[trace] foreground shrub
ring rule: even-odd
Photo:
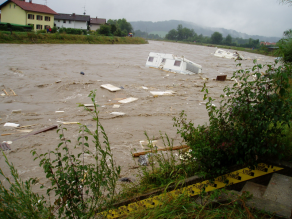
[[[43,218],[49,218],[51,215],[49,209],[43,196],[40,196],[32,192],[31,187],[35,179],[30,179],[24,182],[20,179],[16,169],[14,168],[13,164],[9,162],[5,154],[1,149],[3,155],[5,159],[5,161],[9,168],[13,180],[8,177],[4,173],[0,167],[0,174],[6,179],[0,182],[0,218],[36,218],[34,219]],[[10,189],[7,189],[4,185],[6,181]]]
[[[81,135],[78,139],[78,147],[82,147],[82,152],[75,156],[69,151],[68,145],[72,142],[64,138],[63,129],[59,129],[61,142],[55,150],[47,153],[38,155],[36,151],[32,151],[33,155],[40,159],[40,164],[44,169],[47,178],[51,181],[52,187],[47,189],[47,193],[49,196],[51,191],[54,191],[56,198],[54,211],[58,211],[58,216],[69,218],[91,217],[99,210],[110,205],[116,192],[116,182],[120,173],[120,167],[115,165],[111,151],[108,139],[103,127],[99,121],[97,107],[95,103],[95,91],[92,91],[89,96],[94,104],[94,110],[93,112],[85,107],[85,110],[92,113],[93,118],[96,122],[96,130],[92,132],[84,125],[80,125],[80,131]],[[84,164],[84,158],[85,154],[93,156],[96,163]],[[89,150],[89,135],[94,145],[94,153]],[[103,146],[100,142],[99,131],[103,136]]]
[[[192,122],[187,122],[184,112],[182,112],[179,118],[174,118],[175,124],[178,128],[178,132],[192,149],[192,156],[196,158],[201,168],[203,174],[209,176],[217,176],[226,172],[229,166],[234,165],[246,165],[253,166],[257,164],[260,158],[264,158],[271,155],[281,157],[286,142],[280,142],[284,134],[283,129],[291,119],[291,110],[292,104],[291,100],[289,79],[292,73],[292,69],[291,65],[278,66],[276,62],[275,64],[264,66],[258,63],[251,70],[239,70],[234,73],[233,78],[237,82],[231,87],[225,87],[224,90],[225,95],[221,95],[222,100],[219,107],[213,105],[214,99],[208,96],[208,90],[205,85],[203,89],[205,93],[204,99],[208,99],[206,106],[209,116],[210,126],[206,125],[195,127]]]

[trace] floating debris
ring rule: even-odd
[[[175,92],[170,90],[166,90],[168,91],[150,91],[151,94],[155,96],[171,95],[175,94]]]
[[[105,85],[101,85],[101,87],[113,92],[116,91],[121,90],[121,88],[115,86],[110,84],[103,84]]]
[[[138,100],[138,98],[131,97],[118,101],[120,103],[128,103]]]
[[[166,71],[177,73],[186,74],[191,74],[202,73],[202,66],[195,63],[187,59],[183,56],[181,57],[170,54],[158,53],[150,52],[148,58],[146,62],[146,67],[150,67],[160,69]]]

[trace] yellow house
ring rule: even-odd
[[[6,23],[16,24],[23,25],[33,25],[35,30],[40,30],[45,29],[49,27],[54,27],[54,17],[57,13],[45,5],[38,4],[32,3],[32,0],[30,0],[27,2],[24,0],[8,0],[0,5],[1,15],[1,22]]]

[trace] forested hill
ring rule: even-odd
[[[194,29],[194,30],[198,35],[201,34],[205,36],[211,36],[215,31],[219,32],[225,37],[229,34],[234,38],[240,37],[238,38],[248,39],[250,38],[255,39],[259,39],[260,41],[275,42],[276,42],[281,39],[278,37],[269,37],[254,35],[250,35],[233,30],[229,30],[222,28],[216,28],[204,27],[194,23],[185,21],[174,20],[170,20],[168,21],[161,21],[157,22],[145,21],[134,21],[130,22],[134,30],[141,30],[141,31],[149,33],[155,31],[159,31],[167,33],[172,29],[177,29],[178,24],[182,24],[182,26],[190,29]]]

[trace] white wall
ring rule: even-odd
[[[68,28],[83,29],[87,29],[87,21],[71,21],[70,24],[68,20],[66,20],[66,23],[63,23],[63,20],[55,20],[56,27],[63,28],[61,27]]]

